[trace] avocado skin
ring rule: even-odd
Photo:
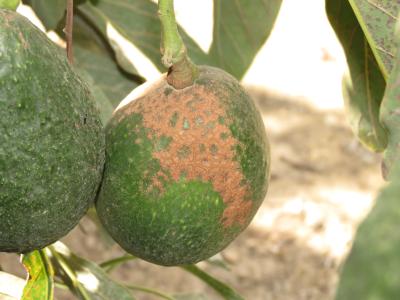
[[[96,202],[97,213],[104,226],[119,245],[128,252],[140,258],[159,265],[169,266],[191,264],[208,258],[225,248],[248,226],[266,195],[269,180],[270,150],[262,119],[250,97],[233,77],[219,69],[201,65],[198,77],[193,85],[181,90],[174,89],[166,81],[165,76],[146,88],[146,92],[139,96],[135,94],[129,103],[121,103],[106,128],[106,160],[104,176],[100,194]]]
[[[26,18],[10,10],[0,9],[0,251],[24,253],[47,246],[67,234],[79,221],[95,198],[101,179],[104,162],[104,131],[88,87],[71,68],[65,56],[65,52],[51,41]]]

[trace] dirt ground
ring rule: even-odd
[[[304,100],[248,87],[262,113],[266,124],[272,150],[272,170],[269,192],[259,212],[248,229],[221,254],[228,263],[230,271],[205,263],[198,265],[232,286],[248,300],[328,300],[333,298],[340,266],[349,250],[356,226],[370,209],[377,191],[383,184],[380,174],[380,158],[363,149],[355,139],[345,119],[343,112],[330,110],[318,111]],[[170,294],[190,292],[207,294],[209,299],[219,299],[215,293],[196,278],[177,268],[160,267],[138,260],[126,264],[112,272],[112,276],[127,283],[156,288]],[[80,225],[63,240],[75,253],[99,262],[123,254],[118,246],[104,244],[97,229],[90,220],[84,219]],[[0,264],[6,270],[11,270],[16,274],[24,276],[16,255],[0,254]],[[135,293],[138,300],[158,299],[143,293]],[[75,299],[63,293],[57,293],[57,299]]]

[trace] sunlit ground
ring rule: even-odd
[[[325,16],[324,0],[284,0],[275,28],[269,40],[257,56],[243,81],[253,96],[262,113],[270,139],[272,151],[272,171],[268,196],[248,230],[221,254],[230,264],[231,272],[204,264],[200,265],[229,283],[250,300],[274,300],[331,299],[334,293],[339,268],[349,250],[356,226],[369,211],[379,188],[383,183],[380,176],[379,157],[370,153],[362,148],[351,133],[342,108],[341,79],[346,66],[342,50]],[[114,276],[128,282],[159,288],[169,292],[188,291],[213,293],[206,286],[175,268],[161,268],[142,262],[133,262],[114,272]],[[212,31],[212,0],[193,1],[176,0],[177,18],[187,31],[206,50],[210,46]],[[85,235],[81,229],[77,229],[64,240],[72,249],[86,257],[99,260],[115,256],[122,252],[115,246],[102,246],[95,227],[86,221],[83,226],[90,235]],[[152,79],[160,75],[150,61],[146,60],[134,46],[125,43],[127,52],[146,79]],[[109,26],[109,34],[119,41],[123,41],[122,37],[115,34],[115,30]],[[141,293],[139,299],[154,299]]]

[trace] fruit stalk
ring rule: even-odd
[[[192,85],[198,73],[197,67],[193,64],[188,56],[186,47],[179,33],[174,11],[174,4],[173,0],[159,0],[158,4],[159,6],[159,16],[161,23],[161,31],[162,35],[161,42],[162,63],[169,69],[167,79],[168,83],[178,90]]]
[[[73,38],[73,0],[67,0],[67,8],[66,23],[65,30],[67,49],[67,57],[70,64],[73,64],[73,52],[72,48]]]

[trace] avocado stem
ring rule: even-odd
[[[71,65],[73,64],[73,50],[72,46],[73,40],[73,0],[67,0],[67,5],[66,22],[65,31],[67,50],[67,56],[68,60]]]
[[[187,54],[187,49],[179,33],[174,11],[174,0],[158,0],[159,12],[159,16],[161,23],[161,45],[162,63],[169,69],[167,77],[168,83],[177,89],[182,89],[193,84],[198,74],[197,66],[192,62]]]

